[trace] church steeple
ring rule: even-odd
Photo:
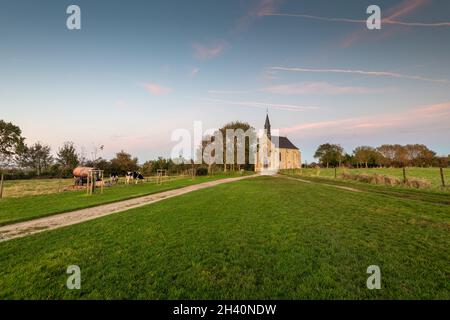
[[[266,117],[264,128],[266,132],[269,139],[270,141],[271,137],[271,127],[269,118],[268,113],[268,112],[267,110]]]

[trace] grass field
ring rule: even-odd
[[[258,177],[198,191],[143,207],[72,226],[6,242],[0,243],[0,298],[75,299],[237,299],[337,299],[425,299],[450,299],[450,206],[437,202],[391,196],[369,192],[359,193],[313,183],[305,183],[276,177]],[[368,265],[377,265],[381,268],[382,290],[368,290],[366,286]],[[67,290],[66,285],[68,265],[78,265],[81,269],[81,290]]]
[[[4,198],[29,196],[38,195],[49,194],[61,192],[63,188],[73,185],[74,181],[71,177],[71,179],[38,179],[16,180],[8,180],[4,181],[4,191],[3,196]]]
[[[86,191],[74,191],[59,193],[55,193],[31,196],[5,198],[0,200],[0,226],[13,223],[51,215],[64,212],[85,208],[131,198],[199,183],[228,177],[242,175],[239,173],[219,173],[212,176],[200,176],[193,179],[189,177],[172,180],[159,185],[153,182],[141,184],[132,184],[128,185],[120,184],[105,189],[102,195],[99,190],[91,196],[86,195]],[[35,180],[34,184],[46,184],[46,181],[39,180]]]
[[[431,184],[431,189],[436,190],[441,190],[442,188],[440,173],[439,168],[428,168],[410,167],[406,169],[407,178],[416,178],[428,180]],[[339,179],[344,171],[351,174],[362,174],[360,173],[377,174],[391,176],[395,177],[401,180],[403,179],[403,172],[401,168],[371,168],[351,169],[337,168],[337,176]],[[330,178],[335,178],[335,168],[322,168],[318,169],[310,168],[302,168],[304,169],[294,171],[298,174],[315,177]],[[447,186],[446,191],[450,191],[450,168],[444,169],[444,177]],[[284,170],[284,172],[288,173],[292,170]]]
[[[376,193],[385,196],[405,199],[416,200],[438,204],[450,205],[450,196],[447,191],[440,190],[407,188],[400,186],[388,186],[376,184],[371,184],[359,182],[352,180],[335,179],[312,176],[307,176],[294,173],[294,174],[286,172],[283,175],[297,179],[304,180],[324,185],[343,187],[355,189],[364,192]]]

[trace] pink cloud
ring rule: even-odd
[[[259,17],[267,15],[275,12],[284,0],[261,0],[249,13],[249,15]]]
[[[385,132],[385,130],[392,130],[397,131],[401,129],[418,130],[434,130],[438,127],[445,127],[450,130],[450,102],[424,106],[410,110],[396,113],[391,113],[372,116],[348,118],[324,121],[301,124],[282,129],[285,134],[300,132],[304,135],[313,135],[325,132],[329,135],[336,133],[343,133],[348,132],[361,134],[367,132],[374,134],[377,132]]]
[[[385,20],[392,20],[409,14],[413,12],[420,7],[427,4],[431,2],[430,0],[405,0],[399,4],[388,11],[388,16]]]
[[[423,107],[418,110],[418,112],[426,114],[430,113],[433,114],[445,114],[449,112],[450,110],[450,103],[440,103],[442,104],[437,104],[426,106]]]
[[[147,83],[143,84],[144,89],[153,95],[165,95],[170,93],[174,90],[171,88],[162,86],[155,83]]]
[[[220,54],[227,46],[228,44],[223,40],[211,45],[205,45],[198,43],[194,43],[192,46],[194,50],[194,56],[199,59],[210,59],[214,58]]]
[[[262,17],[273,14],[280,6],[284,0],[259,0],[256,4],[251,7],[238,21],[236,28],[238,31],[244,29],[256,20]]]
[[[387,17],[382,19],[382,23],[394,24],[398,21],[395,21],[396,18],[407,16],[426,4],[430,3],[430,0],[405,0],[398,5],[390,9],[387,13]],[[354,32],[345,38],[341,41],[341,47],[349,47],[356,42],[362,39],[367,33],[365,31],[367,30],[359,30]],[[385,38],[405,29],[398,29],[389,29],[391,30],[382,29],[380,38]],[[407,25],[407,23],[400,22],[399,24]]]
[[[392,90],[392,88],[374,88],[360,87],[342,86],[338,86],[325,82],[303,82],[301,83],[296,83],[277,85],[264,88],[260,91],[271,93],[290,95],[315,94],[360,94],[380,92],[384,92],[388,90]]]

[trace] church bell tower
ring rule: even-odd
[[[269,140],[271,140],[271,128],[270,121],[268,116],[268,112],[267,111],[266,118],[264,128],[267,134]]]

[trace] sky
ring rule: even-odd
[[[317,145],[328,142],[341,144],[348,153],[360,145],[424,143],[439,154],[450,154],[450,2],[446,0],[343,0],[339,1],[309,0],[198,0],[130,1],[0,0],[0,118],[20,126],[29,144],[39,141],[49,144],[55,153],[64,141],[72,141],[88,156],[96,146],[104,145],[101,156],[109,158],[122,149],[138,157],[141,162],[161,156],[169,156],[177,142],[171,140],[172,131],[182,128],[193,131],[195,121],[202,121],[204,129],[215,128],[234,120],[246,121],[258,129],[263,126],[267,110],[274,130],[278,129],[301,149],[303,161],[311,162]],[[379,31],[366,28],[367,7],[374,4],[381,7],[382,26]],[[77,4],[81,10],[81,30],[69,30],[66,26],[67,6]]]

